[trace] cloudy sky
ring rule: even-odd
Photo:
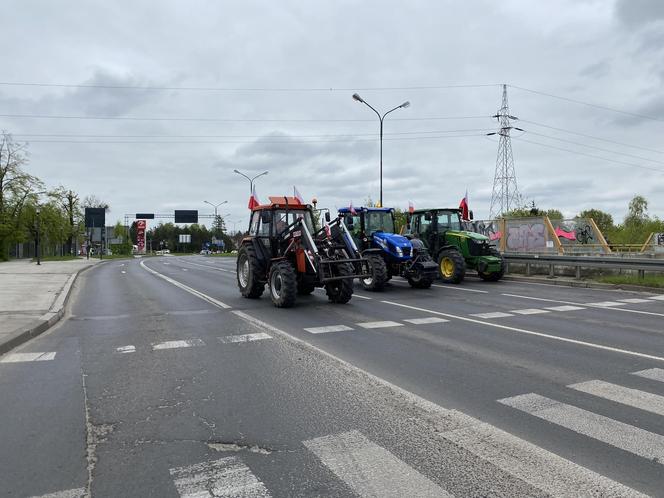
[[[498,144],[493,116],[500,105],[503,82],[507,84],[511,112],[525,132],[514,132],[512,143],[518,186],[525,200],[572,215],[591,207],[606,210],[622,221],[629,200],[637,193],[648,198],[651,214],[664,217],[664,5],[661,0],[478,1],[193,1],[52,1],[8,0],[0,33],[0,127],[29,144],[30,162],[26,169],[52,186],[63,185],[83,195],[94,194],[111,204],[110,222],[136,212],[172,213],[174,208],[213,212],[203,201],[229,202],[219,210],[232,224],[246,225],[249,182],[232,171],[236,168],[251,176],[269,169],[257,182],[258,197],[291,194],[294,184],[307,199],[316,196],[321,206],[334,208],[378,198],[378,119],[370,109],[350,98],[355,91],[382,112],[409,100],[412,106],[395,111],[385,119],[384,164],[384,205],[406,208],[410,199],[416,206],[457,205],[467,188],[476,218],[488,217]]]

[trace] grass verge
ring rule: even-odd
[[[638,278],[638,276],[632,275],[609,275],[597,277],[594,279],[603,283],[617,284],[634,285],[659,288],[664,288],[664,276],[660,276],[648,275],[643,278]]]

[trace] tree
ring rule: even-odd
[[[613,218],[611,214],[605,212],[598,209],[588,209],[579,213],[575,218],[583,218],[587,219],[590,218],[594,220],[596,224],[599,229],[603,234],[607,234],[615,228]]]
[[[648,202],[642,195],[637,195],[630,201],[628,209],[628,213],[624,221],[624,225],[637,224],[642,224],[650,219],[647,214]]]
[[[48,194],[57,201],[63,210],[68,221],[67,237],[68,241],[67,253],[72,253],[76,245],[76,239],[80,231],[80,227],[82,219],[82,214],[79,196],[71,190],[67,190],[64,186],[59,186]]]
[[[83,203],[83,208],[103,208],[106,212],[110,212],[110,205],[104,201],[100,199],[94,195],[89,195],[84,198]]]
[[[213,225],[213,231],[214,235],[218,238],[222,237],[226,230],[226,226],[225,221],[223,217],[219,215],[217,215],[214,220]]]

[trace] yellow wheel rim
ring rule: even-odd
[[[453,276],[454,272],[454,262],[449,258],[443,258],[440,264],[441,272],[442,273],[444,277],[448,278]]]

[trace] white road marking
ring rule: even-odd
[[[604,301],[600,302],[585,303],[586,306],[607,307],[622,306],[626,305],[625,304],[625,303],[613,301]]]
[[[372,300],[373,298],[359,294],[358,294],[354,292],[353,295],[353,297],[356,297],[362,299],[368,300]]]
[[[30,353],[14,353],[1,357],[0,363],[17,363],[21,362],[44,361],[49,361],[54,359],[56,355],[56,352],[32,352]]]
[[[333,325],[331,326],[325,326],[308,328],[304,328],[304,330],[310,333],[315,334],[327,333],[332,332],[348,331],[355,330],[350,327],[343,325]]]
[[[593,307],[599,309],[605,309],[620,312],[639,314],[654,316],[660,316],[664,317],[664,314],[645,311],[621,308],[609,306],[599,306],[595,303],[581,303],[559,300],[520,295],[507,293],[502,293],[501,295],[509,297],[514,297],[524,299],[563,304],[587,307]]]
[[[654,394],[598,380],[589,381],[570,385],[567,387],[599,397],[660,415],[664,415],[664,397]]]
[[[635,304],[642,303],[651,303],[653,302],[649,299],[635,298],[629,298],[625,299],[619,299],[618,301]]]
[[[439,323],[449,322],[449,320],[444,319],[436,317],[424,317],[426,318],[422,318],[404,319],[403,321],[413,324],[418,325],[426,324]]]
[[[169,265],[172,263],[166,262],[162,262],[163,265]]]
[[[447,427],[455,427],[455,430],[441,433],[442,437],[455,441],[464,436],[465,448],[500,467],[509,474],[518,476],[533,485],[556,496],[576,497],[580,495],[603,497],[644,496],[631,489],[509,434],[489,424],[482,422],[459,411],[446,409],[436,404],[350,363],[310,343],[239,310],[235,310],[230,312],[261,330],[264,330],[283,337],[294,343],[299,344],[335,362],[348,371],[382,386],[404,398],[410,403]],[[465,319],[477,323],[487,323],[474,320]],[[584,488],[594,492],[583,493]]]
[[[268,498],[270,495],[264,485],[238,457],[233,456],[198,464],[170,469],[170,474],[176,489],[182,498],[245,497]]]
[[[648,299],[655,300],[664,300],[664,294],[661,295],[648,297],[650,298]]]
[[[230,306],[199,291],[179,282],[156,271],[146,266],[144,260],[141,260],[140,265],[146,270],[154,275],[159,277],[181,289],[202,299],[214,305],[224,309],[230,309]]]
[[[510,313],[513,313],[523,315],[533,315],[538,314],[549,313],[549,311],[548,310],[532,308],[529,308],[525,309],[511,310]]]
[[[182,271],[188,271],[188,269],[184,268],[182,268]]]
[[[578,433],[598,440],[618,448],[659,463],[664,465],[664,436],[650,432],[586,410],[559,402],[536,394],[531,393],[498,400],[498,402],[530,414]]]
[[[403,326],[403,324],[393,321],[377,321],[373,322],[362,322],[355,324],[358,326],[366,329],[383,328],[396,327]]]
[[[450,495],[436,484],[399,459],[390,452],[369,440],[357,430],[348,432],[304,441],[304,445],[319,458],[321,462],[361,497],[450,497]]]
[[[579,306],[565,305],[560,305],[562,306],[546,307],[545,309],[553,311],[558,311],[563,312],[581,310],[587,309]]]
[[[523,334],[554,340],[612,352],[655,360],[664,362],[664,357],[656,356],[629,350],[622,349],[584,341],[577,340],[559,336],[499,324],[491,322],[477,320],[470,318],[432,310],[389,301],[381,301],[382,303],[446,317],[497,328]]]
[[[240,335],[234,335],[218,338],[223,343],[234,343],[249,342],[273,338],[269,334],[261,332],[262,333],[256,333]]]
[[[121,354],[132,353],[136,352],[136,347],[132,345],[129,345],[125,346],[116,348],[116,352]]]
[[[499,312],[486,312],[488,313],[483,313],[473,314],[469,315],[479,318],[486,319],[500,318],[513,316],[513,315],[509,313]]]
[[[122,274],[126,274],[126,271],[124,270],[121,271]]]
[[[156,343],[152,344],[153,351],[154,350],[172,349],[179,348],[186,348],[200,346],[204,346],[203,340],[198,339],[192,339],[188,340],[184,340],[168,341],[160,343]]]
[[[77,489],[72,489],[60,491],[53,493],[46,494],[44,495],[34,496],[31,498],[83,498],[86,494],[86,490],[83,488],[75,488]]]
[[[660,382],[664,382],[664,369],[656,368],[644,370],[635,372],[632,374],[635,375],[652,380],[655,380]]]
[[[432,284],[432,287],[435,287],[456,290],[469,292],[484,293],[488,293],[488,291],[484,290],[473,289],[459,286],[459,285],[454,284],[446,285]]]
[[[579,496],[610,497],[646,497],[636,491],[535,445],[485,423],[478,423],[439,434],[445,439],[451,441],[504,471],[553,496],[575,497]]]

